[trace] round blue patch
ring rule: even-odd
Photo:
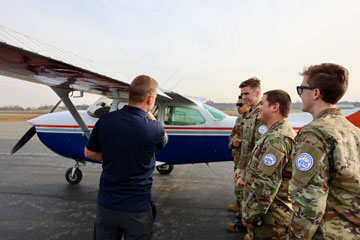
[[[267,128],[265,125],[261,125],[258,129],[258,131],[261,135],[267,132],[268,129]]]
[[[264,156],[264,164],[267,166],[273,166],[276,162],[276,157],[272,154],[268,154]]]
[[[307,153],[302,153],[297,157],[296,162],[296,164],[297,168],[301,171],[307,171],[311,169],[313,165],[313,159],[311,155]]]

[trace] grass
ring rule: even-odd
[[[30,119],[35,118],[41,115],[43,114],[35,113],[13,113],[15,114],[9,113],[1,113],[0,111],[0,122],[25,122]]]

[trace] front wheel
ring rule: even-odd
[[[66,172],[65,177],[68,183],[72,185],[78,184],[82,179],[82,172],[81,170],[77,168],[72,176],[72,169],[74,168],[69,168]]]
[[[172,164],[165,164],[163,165],[157,166],[156,168],[159,173],[163,175],[166,175],[172,172],[174,167]]]

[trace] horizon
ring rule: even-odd
[[[6,105],[0,106],[0,111],[10,111],[15,110],[19,108],[22,108],[22,110],[43,110],[50,109],[55,105],[48,105],[43,105],[35,106],[31,107],[27,107],[18,105]],[[339,106],[353,105],[351,107],[355,108],[359,106],[360,108],[360,101],[340,101],[336,104],[337,108]],[[236,101],[232,102],[215,102],[211,100],[207,100],[205,103],[211,105],[222,105],[220,104],[227,105],[235,105],[236,103]],[[74,103],[75,107],[79,107],[83,106],[84,107],[88,107],[92,105],[93,104],[86,104],[82,103],[80,104],[75,104]],[[293,105],[297,105],[297,107],[301,107],[302,103],[301,101],[297,101],[295,102],[291,102],[292,106]],[[66,109],[66,107],[62,102],[58,107],[58,109]],[[6,108],[11,108],[7,110],[3,109]],[[234,106],[234,110],[235,109],[237,108]],[[294,106],[291,107],[295,109]]]

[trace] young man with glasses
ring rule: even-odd
[[[241,140],[243,137],[243,132],[244,118],[248,113],[250,109],[250,106],[246,105],[245,106],[244,100],[243,100],[241,95],[239,95],[238,100],[236,104],[237,110],[239,114],[237,118],[231,134],[229,138],[229,147],[232,151],[232,155],[234,159],[234,172],[236,169],[236,167],[240,159]],[[240,212],[241,210],[241,203],[242,193],[241,188],[237,187],[235,182],[234,191],[236,198],[236,204],[230,205],[228,206],[228,210],[232,212]],[[234,231],[234,227],[232,226],[235,224],[229,224],[228,226],[228,230],[233,231]]]
[[[313,121],[300,129],[295,140],[295,147],[292,154],[293,172],[290,188],[292,196],[293,213],[290,223],[290,239],[360,239],[360,206],[359,202],[360,196],[360,130],[346,119],[341,113],[340,109],[336,109],[335,105],[346,92],[348,85],[348,70],[341,66],[329,63],[307,67],[301,75],[304,76],[301,86],[296,87],[303,103],[302,110],[313,115]]]

